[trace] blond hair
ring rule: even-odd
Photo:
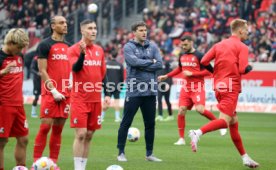
[[[231,31],[232,33],[237,31],[239,28],[244,27],[247,23],[247,21],[242,19],[234,19],[230,24]]]
[[[25,29],[19,28],[14,28],[10,30],[9,31],[6,35],[4,40],[4,44],[10,44],[8,43],[16,44],[20,47],[25,48],[23,47],[27,47],[29,44],[29,39],[28,34],[23,30]]]

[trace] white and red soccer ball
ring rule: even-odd
[[[127,137],[128,141],[132,142],[136,142],[140,137],[140,133],[139,129],[134,127],[130,127],[128,130],[128,134]]]

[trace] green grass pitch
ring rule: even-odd
[[[111,108],[106,114],[106,117],[101,130],[97,131],[94,136],[87,165],[87,170],[105,170],[109,165],[116,164],[120,165],[126,170],[244,170],[249,169],[242,165],[241,159],[232,142],[228,133],[223,137],[220,136],[218,131],[203,136],[199,142],[199,149],[197,153],[192,153],[189,143],[189,139],[187,135],[188,130],[199,127],[207,122],[205,118],[194,112],[189,112],[186,117],[186,125],[185,136],[187,145],[183,146],[174,146],[173,144],[178,138],[176,118],[177,111],[174,111],[175,120],[168,122],[156,122],[156,128],[154,154],[164,161],[160,163],[145,161],[145,148],[143,123],[140,111],[137,113],[132,126],[139,128],[141,132],[141,136],[140,140],[134,143],[127,142],[126,150],[126,154],[128,161],[123,163],[116,161],[117,151],[116,147],[117,135],[119,124],[114,122],[114,112]],[[239,127],[243,142],[247,152],[252,158],[261,164],[260,170],[276,170],[276,115],[271,114],[249,113],[239,113]],[[69,121],[67,121],[63,134],[61,150],[58,164],[62,170],[73,170],[72,145],[74,134],[74,130],[69,128]],[[27,166],[30,167],[32,163],[32,156],[34,139],[39,127],[40,122],[39,118],[30,118],[31,105],[24,105],[28,119],[30,131],[29,138],[29,142],[27,154]],[[15,165],[13,153],[14,149],[15,139],[11,138],[5,149],[5,170],[11,170]],[[48,145],[43,155],[48,156]],[[166,110],[163,114],[167,115]]]

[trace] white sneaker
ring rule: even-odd
[[[177,142],[174,143],[174,145],[185,145],[186,144],[184,138],[179,138]]]
[[[146,156],[146,158],[144,158],[148,161],[157,162],[162,162],[162,160],[158,158],[153,155],[149,155],[151,156]]]
[[[246,154],[247,155],[242,156],[243,164],[244,165],[250,168],[257,168],[259,165],[260,164],[256,162],[252,159]]]
[[[193,152],[196,152],[197,150],[197,144],[199,140],[199,135],[194,131],[196,130],[190,130],[189,133],[189,137],[191,138],[191,142],[190,142],[192,149]]]
[[[117,160],[121,162],[126,162],[127,160],[124,153],[121,153],[121,154],[117,156]]]
[[[155,119],[155,121],[163,121],[163,119],[164,121],[163,116],[158,115]]]
[[[173,116],[169,116],[165,118],[164,121],[170,121],[174,120],[174,117]]]
[[[226,128],[218,130],[220,131],[220,135],[222,136],[226,135],[227,131],[227,129]]]
[[[117,122],[121,122],[122,121],[121,118],[117,118],[113,121]]]

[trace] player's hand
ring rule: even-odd
[[[55,101],[60,101],[65,99],[65,96],[59,92],[58,92],[56,88],[53,89],[49,92],[51,92],[53,96]]]
[[[83,41],[81,41],[80,44],[80,52],[84,54],[86,53],[86,46],[87,46],[85,42]]]
[[[182,72],[184,73],[183,74],[188,77],[192,76],[194,74],[190,71],[186,70]]]
[[[104,106],[105,104],[107,108],[110,106],[111,100],[110,96],[105,96],[104,101]]]
[[[11,69],[16,66],[16,62],[14,61],[12,62],[10,62],[5,68],[1,70],[1,75],[5,75],[9,73],[10,73]]]
[[[169,77],[166,75],[160,75],[162,76],[158,76],[158,81],[160,82],[165,80]]]

